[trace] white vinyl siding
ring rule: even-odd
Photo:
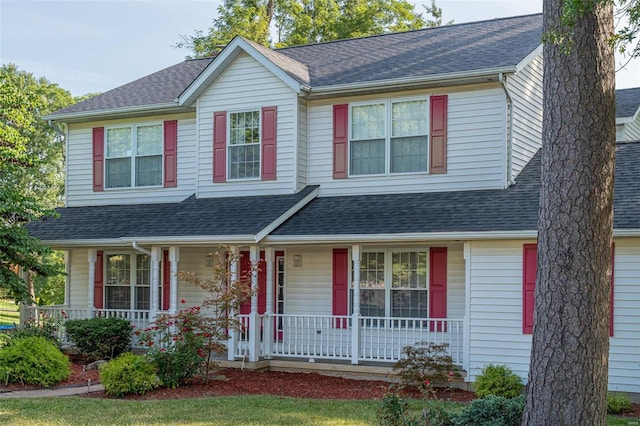
[[[153,187],[145,187],[113,188],[97,192],[93,192],[92,135],[92,127],[108,127],[128,126],[141,120],[115,120],[77,124],[70,124],[68,134],[66,203],[69,207],[93,205],[133,204],[161,202],[175,202],[180,201],[195,193],[196,174],[195,169],[196,158],[195,119],[193,115],[182,114],[178,115],[156,116],[150,117],[148,121],[178,120],[178,142],[177,187],[173,188]]]
[[[640,141],[640,113],[635,115],[635,120],[632,122],[624,124],[624,141]]]
[[[307,102],[303,99],[298,99],[298,109],[297,113],[298,121],[298,133],[297,156],[297,179],[296,186],[298,191],[307,185],[308,152],[307,139],[307,134],[308,128],[307,123],[308,119],[307,108]]]
[[[211,197],[219,197],[295,193],[297,181],[295,176],[298,165],[296,151],[298,124],[296,123],[298,103],[297,94],[277,77],[249,56],[243,54],[230,65],[225,71],[200,97],[198,107],[199,132],[198,139],[201,145],[199,155],[199,196],[204,198]],[[227,130],[229,126],[229,114],[238,111],[253,111],[269,106],[277,106],[277,133],[276,137],[277,179],[268,181],[246,180],[232,180],[222,183],[213,183],[213,112],[227,111]],[[227,149],[227,162],[230,156]]]
[[[511,178],[514,180],[541,146],[542,134],[542,103],[543,99],[542,72],[542,55],[541,53],[514,75],[507,78],[507,85],[513,104],[511,163]]]
[[[469,358],[468,380],[473,381],[486,364],[507,364],[526,381],[528,373],[531,347],[531,335],[522,333],[522,284],[523,244],[536,241],[520,241],[470,242],[470,294],[469,325]],[[614,335],[611,339],[609,381],[609,390],[632,392],[640,392],[640,372],[637,355],[640,351],[640,284],[638,280],[640,273],[640,239],[615,239],[614,320]]]
[[[309,184],[320,184],[322,195],[348,195],[404,192],[447,191],[496,188],[504,188],[506,140],[505,131],[506,102],[501,88],[496,87],[448,93],[448,107],[447,174],[437,174],[420,173],[383,176],[352,176],[347,179],[333,179],[333,145],[332,141],[333,119],[333,105],[351,102],[373,102],[380,97],[363,97],[309,102]],[[428,96],[435,93],[422,91],[403,94],[397,94],[399,98],[403,96]]]

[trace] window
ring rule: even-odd
[[[119,253],[117,254],[106,254],[105,267],[106,280],[105,283],[105,309],[123,309],[150,310],[150,259],[148,255],[137,253]]]
[[[360,272],[360,308],[362,316],[377,317],[389,316],[393,317],[428,318],[428,258],[427,251],[393,250],[382,250],[362,253]]]
[[[251,179],[260,177],[260,111],[250,111],[248,112],[240,112],[230,113],[228,156],[228,161],[229,179]]]
[[[105,162],[106,188],[116,188],[154,186],[162,185],[163,143],[163,124],[151,124],[149,125],[137,125],[115,128],[107,128],[105,139],[106,151]]]
[[[428,171],[428,104],[426,99],[414,99],[416,100],[389,101],[366,104],[356,104],[351,106],[350,139],[350,175],[378,175],[390,173],[403,173],[424,172]]]

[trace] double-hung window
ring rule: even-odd
[[[362,252],[359,287],[360,291],[360,312],[363,317],[385,317],[428,318],[428,250],[411,250],[392,249]]]
[[[351,109],[349,159],[350,176],[426,172],[428,168],[428,104],[427,99],[410,99],[408,100],[390,100],[374,102],[365,104],[352,104]]]
[[[229,126],[228,151],[228,173],[229,179],[252,179],[260,177],[260,111],[233,112],[229,114],[230,122]]]
[[[118,188],[156,186],[162,185],[163,173],[163,124],[149,124],[147,125],[136,125],[121,127],[107,128],[105,138],[105,178],[106,188]]]
[[[122,309],[149,310],[151,305],[150,302],[150,259],[148,255],[139,253],[107,253],[105,259],[105,299],[104,303],[105,309]]]

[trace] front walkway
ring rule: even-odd
[[[5,392],[0,390],[0,399],[5,398],[23,398],[46,397],[60,397],[87,394],[89,393],[103,391],[104,389],[101,383],[94,383],[96,384],[76,385],[64,387],[52,388],[44,388],[27,390],[11,391]]]

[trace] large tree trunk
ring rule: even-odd
[[[611,265],[613,182],[615,147],[615,100],[613,48],[606,42],[613,30],[612,6],[599,6],[576,20],[569,52],[561,46],[546,42],[544,48],[544,101],[542,167],[542,184],[538,230],[538,270],[535,294],[535,314],[532,352],[523,425],[605,425],[609,340],[609,298]],[[544,0],[544,34],[551,34],[560,28],[563,0]]]

